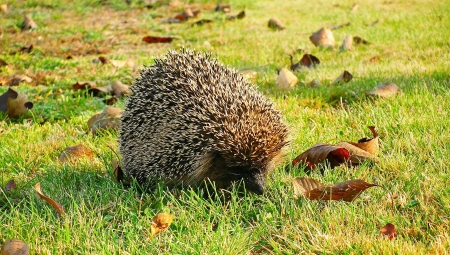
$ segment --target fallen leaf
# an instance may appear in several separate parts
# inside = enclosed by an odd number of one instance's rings
[[[354,12],[353,13],[357,11],[359,7],[359,5],[358,4],[354,4],[350,11],[350,12]]]
[[[147,36],[142,39],[144,42],[151,43],[170,43],[175,38],[173,37],[163,37],[151,36]]]
[[[114,96],[108,99],[104,99],[103,102],[104,103],[107,105],[112,105],[114,104],[119,100]]]
[[[79,159],[83,157],[88,157],[86,158],[92,159],[93,157],[93,153],[91,150],[80,144],[79,145],[67,147],[64,150],[60,155],[58,160],[62,163],[74,163]]]
[[[121,82],[116,80],[111,84],[110,84],[113,94],[119,98],[131,93],[131,91],[128,85],[125,85],[121,83]]]
[[[102,112],[95,115],[91,117],[88,121],[87,126],[88,124],[88,128],[94,135],[96,134],[101,130],[117,130],[120,126],[120,118],[122,114],[122,109],[110,106],[107,106]]]
[[[192,26],[201,25],[213,22],[213,20],[207,19],[202,19],[198,21],[193,23],[192,22]]]
[[[72,86],[73,89],[77,90],[81,89],[83,90],[87,89],[94,88],[96,87],[96,83],[93,81],[79,81],[73,85]]]
[[[384,227],[380,229],[380,232],[382,236],[387,237],[391,240],[397,236],[396,232],[395,227],[393,224],[389,223],[387,223]]]
[[[20,48],[19,52],[22,54],[24,54],[31,53],[33,49],[33,45],[32,44],[28,44]]]
[[[353,77],[351,73],[345,70],[344,71],[338,78],[337,76],[336,80],[332,83],[331,84],[331,85],[335,85],[341,83],[346,83],[352,80]]]
[[[382,84],[373,90],[368,92],[367,93],[368,96],[374,96],[385,97],[385,98],[394,96],[399,93],[400,90],[397,85],[391,82],[387,82],[389,83]]]
[[[235,15],[231,15],[227,16],[228,21],[229,20],[242,19],[246,16],[245,11],[243,11],[239,12],[239,13]]]
[[[89,94],[95,97],[104,97],[113,93],[111,85],[106,85],[108,86],[98,87],[92,87],[88,89],[88,94]]]
[[[335,40],[331,30],[330,30],[326,28],[323,28],[318,31],[312,34],[309,38],[312,43],[317,47],[328,47],[333,48],[335,45]]]
[[[322,85],[320,81],[316,79],[312,80],[309,84],[308,82],[308,85],[313,88],[318,87]]]
[[[176,19],[183,22],[183,21],[187,21],[189,18],[193,18],[194,16],[194,14],[190,8],[186,8],[183,12],[183,13],[176,15],[175,18]]]
[[[105,64],[109,63],[109,59],[103,56],[101,56],[97,59],[103,64]]]
[[[0,60],[0,67],[8,66],[8,64],[5,60],[1,59]]]
[[[32,19],[31,14],[26,14],[24,18],[24,20],[21,27],[22,27],[22,30],[26,30],[37,29],[38,27],[34,20]]]
[[[353,42],[356,44],[370,44],[369,42],[361,38],[361,37],[356,36],[354,37],[353,38]]]
[[[315,56],[311,54],[304,54],[302,58],[298,63],[300,66],[304,66],[310,68],[320,64],[320,60]]]
[[[25,82],[26,83],[30,83],[34,80],[33,79],[25,75],[15,75],[9,82],[9,86],[17,86],[21,83]]]
[[[246,70],[238,72],[248,81],[252,83],[256,83],[258,74],[256,71],[252,70]]]
[[[356,143],[351,144],[347,142],[343,142],[336,144],[336,146],[344,148],[350,153],[350,158],[349,163],[356,165],[360,164],[362,161],[367,160],[371,160],[374,162],[379,162],[379,161],[378,157],[354,145]]]
[[[0,96],[0,111],[6,111],[11,119],[19,116],[25,114],[28,110],[33,108],[33,103],[29,102],[27,97],[24,95],[13,90],[13,89],[9,88],[7,92]]]
[[[344,40],[342,46],[339,48],[343,51],[347,51],[352,49],[353,37],[351,35],[347,35]]]
[[[292,162],[292,166],[295,166],[301,162],[307,163],[309,169],[314,170],[319,163],[324,163],[326,159],[329,163],[331,168],[333,168],[343,163],[346,163],[350,158],[350,154],[348,150],[344,148],[337,146],[321,143],[317,143],[312,147],[307,150],[295,158]]]
[[[8,9],[7,4],[1,4],[0,7],[1,12],[5,14],[9,13],[8,12]]]
[[[293,179],[294,191],[294,196],[300,197],[300,195],[311,200],[342,200],[347,202],[351,202],[360,194],[368,188],[373,187],[379,185],[368,183],[362,180],[350,180],[343,182],[331,185],[326,186],[318,181],[311,178],[305,177]]]
[[[153,217],[151,225],[151,236],[154,236],[161,232],[166,230],[170,225],[172,222],[174,218],[174,215],[167,213],[158,213],[157,215]]]
[[[134,58],[130,58],[132,59],[124,60],[109,60],[109,64],[110,63],[115,67],[120,68],[125,67],[134,68],[136,64],[136,62]]]
[[[5,186],[5,190],[8,191],[10,191],[16,188],[16,184],[14,180],[12,179],[10,180],[9,180]]]
[[[16,239],[10,239],[5,241],[1,249],[1,255],[28,255],[29,253],[29,247],[27,244],[20,240]]]
[[[357,147],[366,151],[375,156],[379,155],[378,154],[379,148],[379,136],[375,128],[375,126],[370,126],[368,127],[371,132],[373,136],[373,138],[361,138],[357,143],[349,142],[347,142]]]
[[[42,199],[49,204],[53,206],[60,216],[63,216],[65,213],[63,208],[61,204],[58,203],[52,199],[44,195],[41,190],[41,184],[39,183],[38,182],[35,186],[35,191],[37,192],[41,199]]]
[[[298,79],[292,72],[285,68],[282,68],[276,80],[276,84],[282,87],[289,88],[293,88],[296,84],[298,81]]]
[[[268,23],[268,27],[274,30],[284,30],[285,28],[284,24],[277,18],[275,17],[273,18],[271,18]]]

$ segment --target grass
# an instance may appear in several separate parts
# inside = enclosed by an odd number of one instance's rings
[[[449,173],[450,137],[448,128],[450,111],[450,42],[450,2],[419,0],[413,2],[393,1],[362,1],[357,12],[349,12],[353,4],[341,1],[231,1],[234,14],[245,8],[247,16],[243,20],[225,21],[221,15],[212,11],[215,5],[204,1],[189,1],[194,7],[203,9],[202,18],[216,19],[214,23],[193,27],[188,24],[161,24],[161,20],[182,11],[182,6],[170,7],[165,1],[158,7],[148,10],[135,0],[128,6],[122,1],[45,1],[8,2],[10,13],[0,15],[0,57],[11,65],[0,68],[0,81],[19,73],[35,77],[33,85],[23,84],[14,88],[28,96],[35,106],[32,111],[17,119],[9,119],[5,113],[0,114],[0,244],[11,238],[21,239],[29,245],[33,254],[363,254],[450,254],[450,177]],[[125,188],[113,179],[111,163],[114,156],[110,148],[117,148],[117,133],[94,136],[87,133],[87,119],[105,107],[101,99],[84,96],[71,88],[77,81],[90,80],[104,86],[117,79],[130,85],[137,70],[92,63],[100,55],[119,60],[134,59],[140,66],[152,63],[153,56],[160,56],[170,49],[182,46],[210,51],[224,63],[240,70],[251,69],[258,71],[258,86],[283,113],[291,131],[292,141],[286,163],[317,142],[334,143],[357,140],[370,135],[367,125],[376,126],[381,138],[380,164],[364,164],[356,168],[339,167],[307,175],[329,184],[351,179],[376,180],[387,189],[370,188],[353,202],[294,200],[291,178],[307,176],[303,168],[285,170],[283,165],[268,177],[268,191],[261,197],[249,193],[240,198],[233,189],[229,203],[204,198],[194,190],[172,193],[161,189],[154,193],[140,193],[138,187]],[[300,83],[290,92],[275,86],[276,69],[289,66],[289,54],[299,47],[316,56],[323,62],[316,69],[296,71]],[[371,45],[355,46],[351,52],[315,48],[308,39],[310,34],[324,26],[343,24],[351,21],[351,26],[332,31],[339,45],[347,34],[367,39]],[[63,148],[81,143],[95,152],[94,160],[83,159],[75,165],[61,165],[57,159]],[[396,98],[373,100],[367,99],[364,92],[389,81],[396,83],[403,91]],[[152,217],[159,212],[170,212],[176,216],[168,230],[153,238],[148,235]],[[62,218],[34,193],[33,187],[40,181],[43,192],[63,205],[67,214]],[[171,44],[153,45],[140,42],[145,35],[171,35],[180,37]],[[31,13],[40,27],[35,31],[22,32],[19,27],[24,13]],[[389,222],[396,226],[398,237],[392,241],[381,237],[378,230]],[[271,16],[277,16],[288,29],[274,33],[265,26]],[[351,83],[329,86],[331,82],[346,69],[355,76]],[[35,46],[31,54],[15,53],[28,42]],[[19,187],[9,192],[3,188],[9,179],[14,179]],[[323,85],[315,89],[306,84],[317,78]],[[369,62],[374,56],[380,56],[381,61]],[[122,99],[115,106],[124,108]],[[378,19],[376,27],[369,25]],[[392,208],[390,193],[394,196]]]

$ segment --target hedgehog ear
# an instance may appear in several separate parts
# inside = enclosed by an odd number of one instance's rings
[[[255,193],[259,195],[262,195],[264,191],[265,187],[266,179],[266,175],[263,173],[256,171],[255,171],[253,175],[252,175],[248,178],[245,179],[244,183],[247,190]]]

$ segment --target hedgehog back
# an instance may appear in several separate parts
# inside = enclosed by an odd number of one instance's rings
[[[155,64],[143,70],[132,88],[132,95],[128,98],[123,116],[120,137],[120,148],[125,172],[134,177],[139,183],[152,185],[162,180],[169,184],[181,184],[194,185],[206,178],[214,179],[214,174],[220,179],[221,173],[216,171],[226,172],[228,168],[237,167],[266,170],[280,154],[286,143],[287,131],[278,111],[274,110],[272,104],[240,75],[235,71],[222,65],[208,55],[186,50],[181,52],[171,51],[162,59],[156,59]]]

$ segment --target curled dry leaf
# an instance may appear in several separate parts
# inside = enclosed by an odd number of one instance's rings
[[[132,59],[124,60],[109,60],[109,64],[110,62],[114,67],[119,68],[134,68],[136,66],[136,62],[134,58],[130,58]]]
[[[215,7],[215,11],[217,12],[222,11],[220,12],[228,13],[230,12],[232,8],[231,5],[218,5]]]
[[[312,43],[317,47],[328,47],[333,48],[335,45],[335,40],[331,30],[330,30],[326,28],[323,28],[318,31],[312,34],[309,38]]]
[[[312,147],[307,150],[298,156],[292,161],[292,165],[295,166],[301,162],[306,163],[309,169],[314,170],[319,163],[324,163],[326,159],[329,163],[331,168],[333,168],[343,163],[347,162],[350,158],[350,154],[348,150],[344,148],[337,146],[321,143],[317,143]]]
[[[207,19],[202,19],[200,20],[193,23],[192,22],[192,26],[200,25],[198,26],[200,26],[204,24],[211,23],[213,22],[213,20]]]
[[[235,15],[231,15],[227,16],[227,19],[230,20],[241,19],[245,18],[246,15],[244,10]]]
[[[379,146],[379,139],[378,134],[374,126],[369,126],[370,131],[372,132],[373,138],[364,138],[360,139],[357,143],[351,142],[342,142],[336,145],[345,148],[350,152],[350,162],[353,164],[358,164],[363,161],[368,159],[374,162],[379,162],[378,156]]]
[[[25,75],[16,75],[9,81],[9,85],[12,86],[17,86],[21,83],[30,83],[34,80],[33,79]]]
[[[5,190],[8,191],[10,191],[16,188],[16,184],[14,180],[12,179],[10,180],[9,180],[5,186]]]
[[[107,105],[113,105],[119,100],[114,96],[108,99],[104,99],[103,102],[104,103]]]
[[[353,76],[351,73],[345,70],[344,71],[338,78],[337,76],[336,80],[330,85],[335,85],[339,83],[346,83],[352,80]]]
[[[341,48],[342,51],[347,51],[352,49],[353,37],[351,35],[347,35],[344,40],[342,45]]]
[[[93,81],[79,81],[73,85],[72,84],[72,88],[75,90],[78,90],[83,89],[81,90],[87,89],[94,88],[96,87],[96,83]]]
[[[98,87],[92,87],[88,89],[88,94],[90,94],[95,97],[104,97],[112,94],[113,93],[111,85],[106,85],[108,86]]]
[[[393,224],[389,223],[387,223],[384,227],[380,229],[380,234],[381,232],[382,236],[388,237],[391,240],[397,236],[396,232],[395,227]]]
[[[120,118],[122,114],[122,109],[114,107],[108,106],[107,105],[102,112],[95,115],[91,117],[88,121],[88,128],[94,135],[98,133],[99,131],[104,130],[117,130],[120,126]]]
[[[351,12],[356,12],[358,10],[359,6],[358,4],[354,4],[350,11]]]
[[[285,26],[278,18],[274,17],[270,19],[268,23],[268,27],[274,30],[284,30],[285,28]]]
[[[53,206],[60,216],[63,216],[65,213],[63,208],[61,204],[58,203],[52,199],[44,195],[41,190],[41,185],[42,184],[38,183],[35,185],[35,189],[38,194],[40,197],[42,199],[49,204]]]
[[[384,98],[395,96],[400,90],[397,85],[391,82],[387,82],[389,83],[379,85],[378,87],[373,90],[368,92],[367,95],[369,96],[373,96],[386,97]]]
[[[128,85],[125,85],[121,83],[122,82],[116,80],[110,85],[113,92],[115,96],[119,98],[124,96],[124,95],[132,93]]]
[[[276,80],[276,84],[282,87],[287,88],[292,88],[297,84],[298,80],[298,79],[292,72],[285,68],[282,68]]]
[[[25,114],[28,110],[33,108],[33,103],[29,102],[27,97],[25,95],[21,94],[10,88],[9,88],[7,92],[0,96],[0,111],[6,111],[11,119],[19,116]]]
[[[369,42],[361,38],[362,37],[355,36],[354,38],[353,36],[353,41],[356,45],[361,44],[370,44]]]
[[[24,242],[20,240],[16,239],[8,239],[10,240],[6,240],[1,249],[1,255],[28,255],[29,253],[29,246]]]
[[[77,159],[84,157],[89,157],[87,158],[92,159],[93,155],[93,153],[91,150],[80,144],[79,145],[68,147],[64,149],[64,150],[59,157],[59,161],[63,163],[69,162],[70,163],[75,163]]]
[[[19,52],[22,54],[24,54],[31,53],[33,49],[33,45],[32,44],[28,44],[20,48]]]
[[[6,66],[8,66],[8,64],[4,59],[0,59],[0,68]]]
[[[165,37],[151,36],[147,36],[143,38],[142,41],[149,43],[170,43],[175,38],[173,37]]]
[[[301,60],[300,60],[298,64],[302,66],[309,67],[307,68],[315,67],[315,66],[320,64],[320,60],[315,56],[311,54],[304,54]]]
[[[167,213],[160,213],[153,217],[151,227],[151,236],[154,236],[159,233],[165,230],[169,227],[172,222],[174,218],[174,215]]]
[[[256,71],[252,70],[246,70],[238,72],[248,81],[252,83],[256,83],[258,74]]]
[[[368,188],[373,187],[379,185],[368,183],[362,180],[351,180],[331,185],[326,186],[314,179],[306,177],[298,178],[293,180],[294,190],[294,195],[297,197],[302,196],[309,199],[314,200],[342,200],[348,202],[352,201],[361,193]]]
[[[22,29],[25,30],[37,29],[38,27],[34,20],[32,18],[30,14],[26,14],[24,18],[24,20],[22,24]]]
[[[1,4],[0,7],[1,12],[5,14],[9,13],[8,12],[8,9],[7,4]]]

